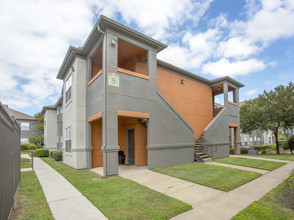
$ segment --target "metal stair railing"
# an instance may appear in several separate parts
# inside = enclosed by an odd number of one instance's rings
[[[194,137],[195,143],[195,144],[198,143],[196,144],[201,144],[202,152],[206,153],[208,155],[212,158],[213,158],[213,153],[217,151],[217,146],[209,141],[202,136],[204,135],[199,136],[202,137],[195,140],[195,139]],[[210,148],[210,153],[209,151]]]

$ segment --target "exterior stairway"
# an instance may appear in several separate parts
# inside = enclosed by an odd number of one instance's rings
[[[212,158],[206,153],[204,151],[205,145],[204,147],[205,140],[202,134],[197,140],[195,138],[194,153],[194,161],[200,162],[201,163],[212,162]]]

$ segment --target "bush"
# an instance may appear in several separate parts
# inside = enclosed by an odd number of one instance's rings
[[[283,144],[282,146],[283,150],[289,150],[288,141],[287,139]]]
[[[38,157],[48,157],[49,155],[49,150],[47,149],[37,149],[34,151],[34,155]]]
[[[291,152],[292,154],[294,150],[294,135],[292,135],[288,140],[288,146]]]
[[[248,154],[248,148],[242,147],[240,149],[240,153],[243,154]]]
[[[28,150],[28,144],[21,144],[21,150]]]
[[[294,170],[292,170],[290,177],[288,182],[291,188],[292,188],[292,192],[294,192]]]
[[[28,144],[27,150],[34,150],[42,148],[38,146],[33,144]]]
[[[53,157],[55,161],[61,161],[62,160],[63,152],[61,151],[53,151],[52,157]]]
[[[257,145],[259,146],[254,146],[253,149],[256,150],[260,151],[265,150],[270,148],[270,145]]]
[[[51,158],[53,158],[53,153],[57,151],[50,151],[50,153],[49,153]]]
[[[262,154],[266,154],[266,150],[262,150]]]
[[[234,152],[234,148],[230,148],[229,150],[229,154],[232,154],[233,156]]]

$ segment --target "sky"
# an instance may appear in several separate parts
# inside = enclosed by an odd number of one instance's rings
[[[281,84],[285,85],[294,80],[294,0],[288,0],[173,0],[43,0],[0,0],[0,101],[12,108],[28,114],[33,115],[41,110],[44,105],[53,105],[61,94],[62,81],[55,78],[69,46],[81,47],[100,16],[104,15],[166,44],[169,47],[157,54],[158,58],[201,76],[209,79],[213,79],[227,75],[232,77],[245,85],[240,91],[240,101],[248,100],[256,97],[265,90],[270,90]]]

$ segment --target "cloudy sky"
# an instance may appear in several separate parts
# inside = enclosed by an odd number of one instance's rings
[[[158,54],[158,58],[210,79],[228,75],[245,84],[240,93],[240,100],[247,100],[255,97],[264,90],[269,90],[280,84],[286,85],[289,81],[294,81],[294,0],[245,0],[202,0],[196,1],[186,0],[44,0],[0,0],[0,101],[15,109],[32,115],[41,110],[42,106],[54,104],[60,94],[62,82],[56,79],[57,72],[69,46],[82,46],[88,35],[101,14],[109,17],[168,45],[168,48]]]

